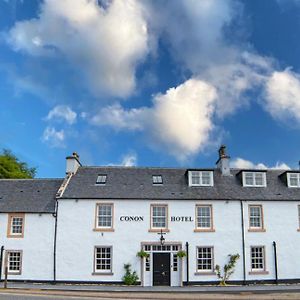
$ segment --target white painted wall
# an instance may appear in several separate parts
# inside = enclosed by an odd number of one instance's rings
[[[228,254],[238,253],[242,256],[242,239],[240,205],[240,201],[148,201],[126,200],[106,201],[114,204],[114,232],[94,232],[95,210],[96,203],[105,201],[85,200],[59,200],[57,252],[57,280],[92,281],[121,281],[124,272],[123,263],[131,263],[133,270],[137,271],[140,277],[140,260],[136,255],[141,246],[141,242],[159,242],[159,234],[148,231],[150,227],[150,203],[169,204],[169,216],[192,216],[195,220],[195,204],[213,204],[214,232],[194,232],[195,222],[169,222],[170,232],[165,235],[166,241],[181,242],[184,249],[186,242],[189,242],[189,275],[190,281],[217,281],[217,275],[195,275],[196,267],[196,246],[214,246],[214,252],[215,264],[224,265],[228,259]],[[300,245],[300,237],[297,206],[300,203],[264,201],[244,203],[246,250],[246,272],[248,280],[269,279],[275,279],[273,247],[272,242],[277,241],[279,279],[300,278],[300,261],[296,259],[296,252]],[[113,275],[92,275],[93,270],[94,246],[113,246]],[[266,264],[269,275],[249,275],[250,267],[250,245],[264,245],[266,249]],[[263,204],[265,232],[248,232],[248,204]],[[242,258],[238,262],[235,272],[231,278],[233,280],[243,280]],[[122,215],[133,216],[144,216],[144,221],[136,222],[122,222],[118,220]],[[183,259],[183,279],[186,280],[186,266],[185,259]]]
[[[4,246],[5,250],[23,250],[22,263],[22,273],[19,275],[8,275],[8,279],[15,280],[46,280],[48,281],[53,280],[53,252],[54,230],[54,222],[55,220],[52,214],[39,214],[31,213],[25,214],[24,237],[22,238],[7,238],[8,213],[0,213],[0,246]],[[4,268],[3,266],[2,276],[4,276]]]

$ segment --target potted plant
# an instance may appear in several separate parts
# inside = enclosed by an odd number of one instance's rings
[[[180,250],[176,253],[177,255],[177,257],[181,258],[182,260],[182,258],[186,257],[187,253],[186,255],[186,251],[182,250]]]
[[[137,252],[137,256],[141,258],[141,259],[146,258],[150,257],[149,256],[149,253],[148,253],[143,250],[139,250],[141,251]]]

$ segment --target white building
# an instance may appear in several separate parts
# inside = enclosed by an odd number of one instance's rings
[[[22,255],[17,257],[6,255],[2,265],[8,265],[11,280],[18,280],[105,283],[120,283],[124,274],[124,264],[129,263],[137,272],[141,282],[145,286],[213,283],[218,281],[215,271],[215,264],[223,265],[228,262],[228,255],[238,253],[240,257],[230,281],[239,283],[284,281],[289,282],[300,281],[300,262],[296,259],[300,242],[300,170],[238,170],[229,168],[229,158],[225,153],[225,149],[221,147],[216,169],[153,168],[131,167],[86,167],[81,165],[76,154],[67,158],[67,175],[64,181],[48,180],[56,184],[56,191],[48,189],[52,211],[34,211],[34,206],[43,201],[41,196],[26,212],[26,207],[16,201],[10,204],[8,199],[0,208],[0,228],[2,228],[2,244],[7,254],[21,251]],[[22,223],[22,229],[14,229],[8,213],[23,213],[26,221]],[[16,239],[5,232],[15,230],[25,232]],[[150,256],[143,260],[136,256],[139,250],[145,250]],[[184,250],[188,256],[182,258],[178,257],[178,250]],[[17,193],[17,179],[15,188],[6,194]],[[15,268],[14,260],[18,260],[17,269],[12,272],[11,268]],[[38,186],[39,180],[32,180]],[[52,215],[54,206],[56,212]]]

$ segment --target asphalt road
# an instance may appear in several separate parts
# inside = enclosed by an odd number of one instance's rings
[[[27,291],[22,294],[18,292],[4,292],[0,291],[0,300],[74,300],[88,300],[99,299],[103,300],[122,299],[126,300],[130,299],[139,300],[151,299],[170,300],[182,299],[189,300],[189,299],[224,300],[230,299],[231,300],[247,300],[251,299],[260,300],[267,300],[271,299],[278,300],[293,300],[300,299],[300,293],[294,293],[290,292],[257,294],[248,292],[244,292],[231,294],[219,294],[193,293],[189,294],[177,293],[129,293],[84,293],[78,292],[70,294],[58,294],[51,292],[34,292]]]

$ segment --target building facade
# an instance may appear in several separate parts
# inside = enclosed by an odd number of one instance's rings
[[[64,180],[48,180],[10,181],[11,187],[6,187],[7,181],[0,179],[0,184],[6,192],[0,188],[0,198],[2,193],[6,195],[0,207],[1,242],[4,248],[2,259],[2,276],[7,265],[10,280],[106,283],[120,283],[124,274],[124,264],[129,263],[138,274],[141,284],[145,286],[160,285],[179,286],[183,284],[201,284],[218,282],[215,268],[216,264],[222,266],[228,262],[228,254],[239,254],[240,258],[230,281],[239,283],[262,282],[300,282],[300,262],[296,259],[300,243],[300,172],[296,170],[238,170],[229,168],[229,158],[221,146],[216,168],[206,169],[121,167],[93,167],[81,166],[77,154],[67,157],[67,174]],[[141,250],[147,253],[147,257],[141,258],[136,255]],[[42,197],[40,184],[45,181],[43,195],[47,194],[47,198]],[[22,195],[19,199],[13,194]]]

